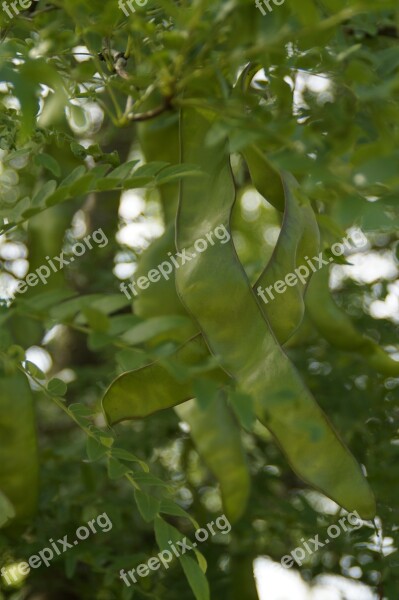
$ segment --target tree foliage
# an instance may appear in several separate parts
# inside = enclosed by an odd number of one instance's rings
[[[396,474],[398,359],[398,91],[399,87],[398,10],[396,2],[312,0],[274,4],[265,16],[251,0],[195,1],[150,0],[127,17],[115,0],[65,3],[37,1],[11,19],[4,8],[0,12],[0,278],[2,302],[0,308],[0,567],[18,564],[102,513],[109,515],[113,529],[86,540],[10,585],[1,579],[0,598],[98,598],[103,600],[139,598],[258,599],[253,577],[253,561],[264,554],[278,562],[305,539],[320,535],[346,511],[357,511],[366,521],[361,529],[344,533],[304,561],[300,572],[309,583],[326,572],[361,581],[372,588],[380,599],[398,597]],[[142,563],[224,512],[234,526],[227,536],[218,534],[191,554],[127,587],[118,575]],[[330,249],[360,230],[366,243],[339,256]],[[280,292],[273,286],[306,269],[309,275]],[[276,297],[263,299],[259,291],[273,288]]]

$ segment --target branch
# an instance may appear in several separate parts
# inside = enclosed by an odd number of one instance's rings
[[[137,122],[149,120],[157,116],[170,109],[171,102],[171,98],[165,98],[163,103],[154,109],[142,113],[132,114],[127,115],[126,117],[129,122]]]

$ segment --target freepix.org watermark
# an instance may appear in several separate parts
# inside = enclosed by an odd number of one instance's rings
[[[40,283],[46,285],[51,275],[61,270],[66,266],[70,265],[75,259],[75,257],[80,257],[88,251],[93,249],[92,241],[100,248],[105,247],[108,243],[108,239],[101,228],[84,238],[82,242],[75,243],[72,248],[72,252],[74,256],[70,256],[67,261],[64,251],[58,256],[51,258],[46,255],[46,260],[48,264],[43,264],[34,271],[28,274],[25,279],[20,281],[15,289],[6,301],[9,302],[14,299],[17,294],[23,294],[28,290],[28,286],[34,287]]]
[[[257,295],[261,297],[264,303],[268,304],[270,300],[276,299],[274,293],[283,294],[287,289],[287,287],[294,287],[300,281],[304,286],[311,274],[316,272],[334,261],[333,255],[326,259],[321,251],[319,255],[312,258],[305,256],[305,259],[308,266],[304,265],[297,267],[293,273],[288,273],[283,280],[278,280],[271,285],[264,288],[257,286]],[[346,249],[350,250],[354,248],[357,249],[364,247],[367,243],[367,238],[359,229],[350,234],[339,243],[336,243],[331,246],[330,251],[336,258],[344,255]],[[351,238],[352,245],[349,240]]]
[[[206,525],[207,529],[203,528],[195,530],[195,539],[197,540],[190,545],[186,536],[174,544],[171,540],[168,542],[170,549],[163,550],[156,556],[151,558],[145,563],[140,564],[137,568],[131,570],[126,573],[123,569],[120,572],[120,577],[126,586],[130,587],[132,582],[137,584],[137,576],[142,577],[147,577],[151,571],[156,571],[162,566],[167,570],[174,557],[178,558],[187,552],[194,549],[198,546],[197,542],[202,543],[208,540],[210,533],[212,536],[218,533],[227,534],[231,531],[231,525],[226,516],[224,514]]]
[[[362,527],[363,523],[357,511],[355,511],[338,520],[340,526],[333,524],[327,528],[327,537],[324,542],[319,540],[319,534],[307,540],[301,537],[302,546],[297,547],[281,559],[281,565],[287,569],[291,568],[295,563],[301,567],[307,556],[311,556],[315,552],[329,544],[331,539],[335,539],[339,537],[343,530],[344,532],[356,530]],[[348,529],[346,522],[350,524],[351,528]]]
[[[28,575],[31,569],[36,569],[44,565],[48,567],[55,556],[59,556],[88,538],[92,534],[98,533],[97,526],[99,527],[101,533],[105,533],[110,531],[113,526],[112,522],[106,512],[104,512],[88,522],[87,527],[83,525],[77,528],[75,535],[78,538],[71,542],[68,541],[68,534],[59,539],[55,542],[52,538],[48,541],[49,547],[46,547],[39,551],[37,555],[32,555],[27,561],[15,563],[1,568],[0,572],[3,579],[9,586],[19,582],[21,578]]]
[[[231,239],[231,235],[224,225],[219,225],[213,230],[209,232],[205,235],[206,239],[200,238],[195,241],[193,247],[196,252],[191,254],[185,249],[173,255],[169,252],[170,261],[167,260],[158,265],[156,269],[151,269],[146,276],[142,276],[128,285],[124,282],[119,285],[121,290],[130,300],[132,297],[128,290],[129,288],[133,292],[134,296],[138,295],[136,284],[142,290],[147,289],[151,284],[160,281],[161,277],[169,281],[170,276],[174,269],[178,269],[187,262],[191,261],[198,254],[205,252],[209,245],[214,246],[217,241],[224,245]]]
[[[119,8],[123,11],[126,16],[128,16],[132,13],[136,12],[136,10],[134,6],[135,4],[139,7],[143,7],[147,4],[148,0],[118,0],[118,4]],[[128,8],[126,6],[127,4]],[[130,14],[129,12],[130,9]]]
[[[15,0],[9,2],[5,0],[2,3],[2,8],[9,18],[12,19],[16,16],[18,16],[21,11],[27,10],[34,2],[38,2],[40,0]],[[13,15],[12,9],[15,13]]]
[[[255,5],[260,11],[263,16],[265,16],[269,13],[270,13],[274,10],[274,6],[272,5],[279,6],[280,6],[284,4],[285,0],[255,0]]]

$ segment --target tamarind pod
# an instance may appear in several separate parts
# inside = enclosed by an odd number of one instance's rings
[[[184,265],[176,273],[177,291],[184,305],[197,321],[212,353],[219,361],[223,369],[234,378],[242,391],[251,394],[255,401],[257,416],[270,430],[285,453],[293,468],[300,477],[350,511],[357,510],[363,518],[372,518],[375,513],[375,500],[368,484],[354,458],[340,440],[325,416],[303,384],[291,363],[278,345],[258,304],[236,255],[231,239],[227,244],[213,246]],[[196,239],[215,227],[223,225],[228,229],[235,196],[235,192],[226,144],[222,142],[209,148],[205,141],[211,124],[205,115],[189,107],[181,112],[181,161],[198,165],[206,175],[201,182],[182,181],[176,232],[177,249],[191,249]],[[223,283],[222,294],[219,286]]]
[[[32,393],[28,382],[24,374],[17,371],[12,374],[0,373],[0,490],[10,502],[14,508],[16,521],[22,521],[32,516],[36,510],[38,498],[38,474],[39,470],[34,411]]]
[[[175,407],[178,416],[189,424],[191,436],[203,460],[220,484],[224,509],[229,520],[233,522],[238,520],[246,506],[250,489],[250,477],[241,441],[240,432],[231,411],[223,397],[219,397],[205,408],[199,406],[195,399]]]
[[[392,359],[377,343],[360,333],[353,324],[351,320],[345,312],[337,306],[331,295],[329,288],[329,268],[319,270],[313,277],[308,290],[306,301],[306,309],[311,320],[320,334],[333,346],[345,351],[354,352],[363,357],[368,364],[387,377],[399,377],[399,362]]]

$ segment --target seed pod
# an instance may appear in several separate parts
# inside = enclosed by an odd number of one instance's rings
[[[356,461],[340,440],[275,339],[248,282],[231,242],[223,245],[215,245],[180,268],[176,274],[177,291],[184,305],[197,321],[211,351],[225,371],[235,379],[240,390],[251,395],[255,400],[257,416],[270,430],[285,453],[293,468],[301,478],[320,490],[348,510],[357,510],[363,518],[373,518],[375,511],[374,497]],[[207,146],[207,135],[213,122],[195,109],[183,109],[181,120],[181,137],[182,161],[198,165],[206,175],[199,186],[197,181],[182,181],[176,232],[176,242],[178,249],[186,248],[192,251],[195,240],[217,226],[229,227],[235,192],[226,144],[222,142],[212,147]]]
[[[13,505],[17,521],[22,521],[32,516],[36,510],[38,497],[38,454],[32,393],[26,377],[18,371],[13,374],[6,374],[0,370],[0,490]]]
[[[335,303],[329,290],[329,268],[317,272],[312,279],[306,298],[306,307],[311,320],[321,335],[332,345],[342,350],[356,353],[362,356],[368,364],[387,377],[399,377],[399,362],[392,359],[377,343],[361,334],[355,327],[349,317]]]
[[[220,484],[224,509],[229,519],[233,522],[239,519],[247,503],[250,487],[250,478],[243,449],[241,443],[240,432],[231,412],[224,399],[219,397],[205,408],[199,406],[195,399],[180,405],[175,409],[180,418],[189,423],[191,436],[198,449],[200,455]]]
[[[307,282],[303,283],[304,279],[298,280],[296,273],[297,269],[302,273],[311,273],[306,264],[305,257],[318,252],[319,244],[319,232],[315,216],[309,202],[299,197],[298,185],[294,178],[288,173],[283,173],[281,177],[285,200],[285,207],[282,228],[275,249],[269,262],[256,283],[254,287],[265,304],[264,312],[272,329],[280,344],[284,344],[295,332],[302,322],[305,310],[304,298]],[[281,284],[284,295],[283,308],[275,287],[277,282]],[[266,158],[264,162],[266,174],[268,171]]]

